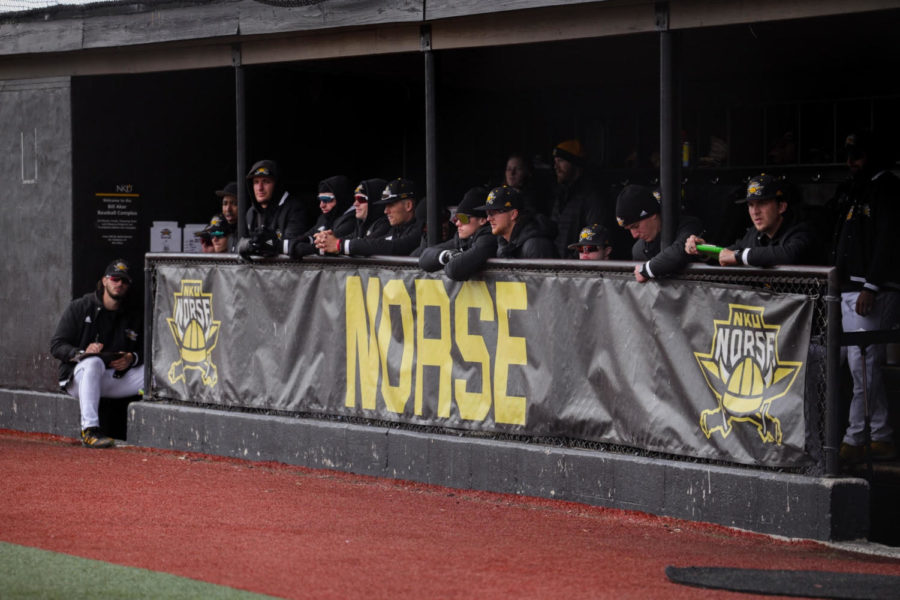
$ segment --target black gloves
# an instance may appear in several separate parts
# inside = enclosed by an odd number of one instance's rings
[[[282,242],[274,232],[268,229],[260,228],[251,233],[248,237],[241,238],[237,247],[237,251],[240,256],[246,259],[253,255],[264,257],[270,257],[279,255],[281,251]]]
[[[438,262],[442,265],[447,265],[451,259],[459,254],[461,254],[461,250],[443,250],[438,256]]]

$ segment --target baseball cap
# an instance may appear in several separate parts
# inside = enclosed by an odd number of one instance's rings
[[[274,161],[268,160],[261,160],[253,165],[246,177],[247,180],[251,180],[255,177],[269,177],[276,180],[278,179],[278,166]]]
[[[521,210],[524,208],[524,201],[520,192],[514,188],[506,185],[502,185],[491,190],[484,205],[477,207],[477,209],[486,211],[491,210],[495,211],[506,212],[514,209]]]
[[[552,156],[561,158],[577,165],[583,165],[586,157],[584,150],[580,141],[576,139],[562,141],[554,147],[552,151]]]
[[[212,217],[208,225],[203,229],[194,233],[195,236],[200,237],[221,237],[227,235],[228,226],[227,222],[222,214],[217,214]]]
[[[215,195],[219,197],[232,196],[237,197],[238,193],[238,190],[236,182],[230,182],[224,186],[223,189],[215,191]]]
[[[631,184],[622,189],[617,198],[616,205],[616,221],[623,228],[660,212],[661,208],[659,192],[647,186]]]
[[[485,204],[487,195],[487,189],[483,187],[479,186],[468,190],[459,204],[456,209],[456,214],[460,213],[474,217],[485,218],[486,214],[481,207]]]
[[[608,230],[604,226],[597,224],[593,224],[584,228],[580,231],[578,240],[567,247],[570,249],[575,249],[580,246],[590,245],[591,246],[606,247],[610,245],[610,235]]]
[[[735,201],[736,205],[746,203],[750,200],[767,200],[772,199],[786,202],[790,201],[790,196],[786,181],[781,177],[776,177],[765,174],[761,174],[758,176],[754,177],[749,180],[746,191],[746,196]]]
[[[104,277],[119,277],[126,280],[130,283],[133,281],[129,271],[129,264],[123,259],[119,258],[109,263],[104,273]]]
[[[415,187],[414,182],[408,179],[398,178],[391,181],[384,189],[381,195],[381,199],[371,204],[376,205],[384,205],[391,204],[398,201],[408,199],[414,201],[416,200]]]

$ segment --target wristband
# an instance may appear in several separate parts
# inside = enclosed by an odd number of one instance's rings
[[[340,254],[341,252],[341,240],[339,239],[336,240],[335,253]]]

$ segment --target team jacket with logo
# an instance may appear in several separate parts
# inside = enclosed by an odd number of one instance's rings
[[[866,288],[877,292],[882,286],[900,291],[900,252],[896,237],[897,224],[900,220],[900,180],[887,170],[856,177],[849,186],[839,190],[839,216],[835,249],[835,263],[842,278],[842,291],[856,291]]]
[[[64,387],[71,378],[76,364],[70,361],[79,351],[83,351],[90,343],[102,342],[104,351],[121,351],[134,353],[136,359],[132,367],[141,364],[142,340],[143,335],[141,315],[139,311],[126,308],[115,311],[104,309],[99,292],[91,292],[71,302],[62,316],[51,341],[50,353],[60,361],[59,370],[59,383]]]

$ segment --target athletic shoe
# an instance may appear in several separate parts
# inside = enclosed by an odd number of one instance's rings
[[[82,430],[81,435],[82,441],[82,445],[86,447],[97,448],[105,448],[112,447],[116,444],[114,440],[103,433],[99,427],[91,427],[86,429]]]
[[[839,455],[841,461],[847,464],[854,464],[862,462],[864,459],[864,452],[865,450],[863,446],[858,446],[845,443],[841,443]]]
[[[883,441],[873,441],[871,444],[871,454],[874,461],[883,461],[895,459],[898,455],[897,449],[894,443],[889,441],[885,442]]]
[[[870,446],[870,454],[873,461],[885,461],[894,459],[898,457],[897,448],[893,442],[873,441]],[[864,446],[858,446],[842,443],[840,450],[840,459],[847,464],[853,464],[863,462],[866,456]]]

